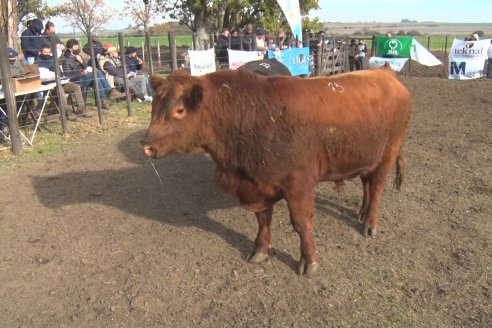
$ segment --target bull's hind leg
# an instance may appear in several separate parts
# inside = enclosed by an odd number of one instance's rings
[[[301,243],[300,246],[301,257],[298,266],[298,274],[312,275],[317,271],[319,264],[317,261],[317,257],[316,250],[312,234],[313,232],[313,222],[314,200],[314,191],[311,192],[299,193],[293,196],[287,198],[287,202],[290,214],[291,222],[295,231],[299,234]]]
[[[383,193],[385,181],[391,170],[396,160],[400,148],[393,148],[384,155],[382,161],[368,177],[369,183],[369,200],[368,209],[367,209],[362,232],[365,237],[370,236],[374,238],[377,232],[377,220],[379,212],[379,204]]]
[[[361,207],[358,214],[358,219],[362,222],[364,222],[367,216],[370,196],[370,179],[366,176],[362,177],[361,175],[361,180],[363,188],[363,199]]]
[[[273,211],[273,206],[269,206],[267,209],[261,212],[255,212],[259,226],[257,237],[255,241],[254,251],[253,252],[249,259],[249,262],[254,263],[258,263],[262,262],[268,258],[269,251],[271,247],[271,223]]]

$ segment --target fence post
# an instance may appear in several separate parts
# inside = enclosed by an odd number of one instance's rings
[[[128,72],[126,64],[126,55],[125,55],[123,46],[124,44],[122,32],[118,32],[118,40],[120,47],[120,51],[121,63],[123,68],[124,78],[124,82],[125,98],[127,106],[127,110],[128,116],[132,116],[132,110],[129,91]]]
[[[192,35],[192,40],[193,44],[192,46],[192,50],[196,50],[197,49],[197,45],[196,34],[194,31]]]
[[[60,81],[61,81],[60,74],[60,69],[57,52],[57,46],[55,38],[51,38],[51,47],[55,65],[54,64],[55,72],[56,88],[58,100],[58,104],[59,110],[61,117],[61,122],[63,134],[67,134],[67,129],[66,110],[65,105],[64,107],[65,101],[61,99],[63,96],[61,90],[62,87]]]
[[[447,35],[445,39],[444,52],[444,56],[443,61],[447,63],[445,70],[445,74],[446,73],[449,67],[449,61],[447,61],[447,51],[448,41],[448,37]]]
[[[16,101],[12,84],[11,70],[7,52],[7,39],[4,33],[0,33],[0,58],[5,59],[0,61],[0,71],[2,78],[2,87],[7,107],[8,124],[10,135],[13,155],[17,156],[22,154],[22,147],[17,114]]]
[[[158,63],[160,67],[161,64],[161,55],[160,42],[158,39],[156,42],[157,51]]]
[[[96,105],[98,109],[98,113],[99,119],[100,124],[103,124],[104,120],[103,111],[102,113],[101,100],[99,94],[99,90],[100,90],[97,71],[98,71],[96,67],[96,60],[94,50],[93,42],[91,33],[89,33],[88,36],[90,48],[90,56],[91,56],[90,60],[93,70],[92,72],[93,76],[94,85],[96,96],[95,94],[96,101]]]
[[[168,34],[169,43],[171,62],[171,71],[173,71],[177,69],[177,57],[176,42],[175,38],[174,33],[170,31]]]
[[[151,47],[150,38],[149,32],[146,32],[145,35],[146,42],[148,55],[149,59],[149,66],[150,74],[154,74],[154,69],[152,55]]]

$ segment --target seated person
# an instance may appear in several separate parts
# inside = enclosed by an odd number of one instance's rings
[[[141,59],[137,56],[137,52],[135,47],[129,46],[127,49],[126,66],[127,64],[127,73],[133,73],[131,72],[138,74],[141,72],[143,65],[143,60]],[[147,74],[145,75],[141,75],[143,76],[145,80],[145,84],[146,88],[145,89],[148,95],[151,96],[153,95],[153,91],[151,87],[150,82],[149,75]]]
[[[79,42],[75,39],[69,39],[66,45],[66,49],[63,57],[62,64],[64,74],[70,78],[70,81],[78,84],[83,88],[88,87],[92,87],[94,83],[94,74],[96,74],[99,88],[99,96],[102,102],[102,107],[105,109],[109,109],[108,96],[112,93],[113,89],[101,71],[97,69],[93,70],[90,66],[89,68],[80,54]]]
[[[65,98],[65,93],[72,94],[74,95],[77,103],[78,110],[75,114],[82,117],[87,118],[93,116],[87,112],[80,85],[76,83],[72,82],[67,82],[62,85],[62,89],[61,91],[63,106],[68,109],[68,105]],[[44,80],[42,75],[46,76],[46,74],[43,74],[43,68],[52,74],[54,78],[55,67],[55,63],[50,46],[42,45],[38,56],[37,61],[40,71],[41,79]],[[73,119],[75,117],[68,115],[69,119]]]
[[[100,58],[103,54],[103,46],[99,40],[99,34],[97,33],[93,33],[91,34],[93,49],[94,47],[94,54],[95,58],[96,68],[101,69],[99,61]],[[87,42],[84,46],[82,50],[85,54],[89,56],[89,58],[91,57],[91,53],[90,42]],[[90,62],[91,64],[90,58],[88,62],[90,66]]]
[[[110,47],[108,50],[108,56],[104,62],[103,67],[102,67],[105,72],[114,78],[114,83],[115,87],[124,87],[124,70],[119,55],[118,50],[114,47]],[[126,73],[129,75],[127,87],[133,92],[139,101],[151,102],[153,98],[146,94],[146,89],[144,77],[140,75],[135,75],[135,73]]]
[[[11,75],[16,76],[24,74],[24,69],[21,63],[17,59],[18,53],[15,49],[7,48],[7,52],[11,69]],[[0,100],[0,106],[3,110],[0,110],[0,135],[4,136],[7,135],[3,132],[8,128],[8,119],[6,115],[6,111],[7,111],[5,98]],[[17,103],[17,108],[20,108],[21,103],[19,99]],[[1,78],[0,81],[1,84]],[[3,93],[3,88],[2,91]]]

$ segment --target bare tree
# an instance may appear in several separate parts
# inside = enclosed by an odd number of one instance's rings
[[[63,3],[52,8],[52,16],[58,16],[72,23],[73,26],[81,31],[86,35],[90,33],[98,30],[107,23],[111,16],[115,17],[115,10],[108,10],[104,0],[67,0]]]
[[[140,1],[138,0],[125,0],[124,2],[125,6],[123,12],[124,17],[130,15],[133,21],[138,27],[143,25],[144,31],[148,30],[150,20],[155,16],[158,10],[155,1],[149,0]]]

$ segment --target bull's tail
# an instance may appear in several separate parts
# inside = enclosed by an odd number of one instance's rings
[[[398,190],[400,190],[403,180],[405,168],[404,160],[403,159],[402,149],[401,147],[397,157],[395,165],[396,171],[394,182],[394,187]]]

